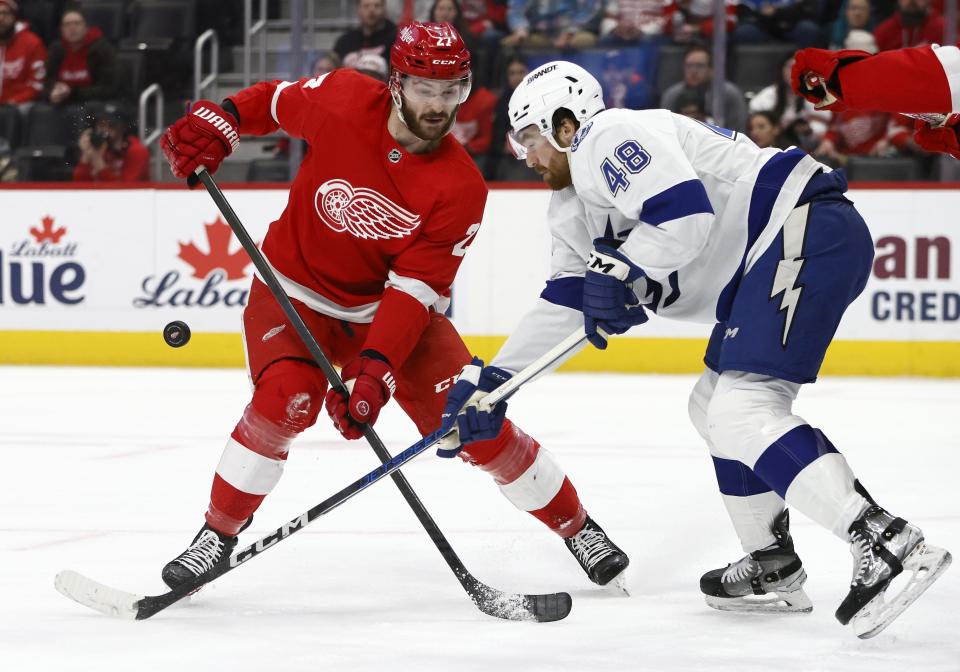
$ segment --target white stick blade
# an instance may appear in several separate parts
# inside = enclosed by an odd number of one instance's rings
[[[79,604],[116,618],[135,619],[138,611],[137,604],[143,597],[130,593],[111,588],[90,579],[72,570],[64,570],[56,575],[54,585],[57,591]]]

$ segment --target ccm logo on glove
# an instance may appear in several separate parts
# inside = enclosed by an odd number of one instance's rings
[[[610,256],[601,253],[596,250],[592,250],[587,263],[587,266],[590,271],[614,277],[620,280],[626,279],[630,274],[631,269],[630,265]]]

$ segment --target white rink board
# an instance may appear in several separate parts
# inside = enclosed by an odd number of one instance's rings
[[[156,330],[171,319],[185,319],[196,332],[238,333],[239,315],[253,267],[247,264],[234,281],[215,270],[196,278],[197,266],[181,256],[181,245],[194,245],[202,257],[212,250],[203,225],[217,222],[218,212],[204,190],[0,190],[0,331],[39,330],[136,332]],[[960,225],[945,213],[960,212],[960,193],[952,190],[905,190],[851,190],[850,195],[869,224],[883,261],[882,278],[875,272],[863,294],[847,312],[837,339],[884,341],[960,341]],[[483,226],[463,264],[454,289],[453,318],[461,332],[471,335],[507,335],[540,293],[548,270],[550,246],[545,217],[548,190],[491,190]],[[259,240],[286,204],[285,190],[227,189],[226,193],[254,239]],[[653,319],[632,337],[692,337],[709,335],[709,327]],[[55,242],[39,243],[45,217],[52,218],[51,233],[66,229]],[[222,251],[236,254],[239,245],[234,239]],[[933,241],[932,250],[923,251],[924,241]]]

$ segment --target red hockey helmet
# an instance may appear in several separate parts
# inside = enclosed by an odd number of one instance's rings
[[[389,88],[398,116],[403,123],[422,139],[436,139],[425,136],[415,128],[403,101],[416,106],[440,104],[444,108],[451,108],[452,112],[441,134],[446,134],[455,120],[457,107],[467,101],[471,88],[471,56],[461,37],[450,23],[429,23],[413,22],[401,27],[391,50],[390,59],[392,70],[389,80]]]
[[[458,80],[469,77],[471,72],[471,55],[460,35],[450,23],[424,23],[415,21],[401,27],[390,53],[390,63],[394,71],[427,79]]]

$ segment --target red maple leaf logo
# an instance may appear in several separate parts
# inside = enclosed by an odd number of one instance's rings
[[[194,268],[192,277],[203,279],[216,269],[222,269],[226,274],[227,280],[236,280],[245,278],[245,269],[251,262],[242,247],[230,253],[230,245],[233,235],[229,226],[218,216],[213,223],[205,224],[206,235],[210,252],[205,253],[198,249],[194,243],[185,244],[180,241],[180,253],[176,256]]]
[[[54,229],[54,219],[48,215],[42,218],[42,228],[32,227],[28,230],[34,237],[38,243],[49,241],[57,245],[61,238],[68,230],[64,227]]]

